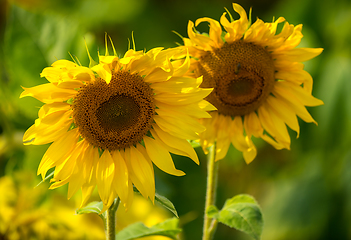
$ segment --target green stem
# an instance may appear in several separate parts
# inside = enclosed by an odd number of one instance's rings
[[[105,231],[106,229],[106,240],[115,240],[116,230],[116,212],[118,208],[120,201],[121,200],[117,197],[107,211],[106,216]]]
[[[215,144],[209,148],[209,152],[207,156],[207,182],[206,195],[205,210],[204,217],[203,236],[202,240],[208,240],[212,239],[214,233],[217,225],[217,223],[213,222],[211,224],[211,220],[206,213],[209,206],[214,205],[215,205],[216,197],[217,184],[218,172],[218,166],[219,166],[218,162],[215,162],[216,149],[216,145]]]
[[[218,224],[218,220],[216,219],[212,219],[211,223],[208,230],[210,238],[211,240],[216,230]]]

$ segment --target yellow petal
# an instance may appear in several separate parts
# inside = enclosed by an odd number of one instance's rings
[[[229,129],[231,137],[231,141],[234,147],[240,151],[243,152],[243,156],[245,161],[247,164],[251,162],[256,156],[257,152],[256,148],[252,142],[250,137],[248,136],[244,136],[243,129],[242,117],[240,116],[236,116],[233,121],[232,121]]]
[[[113,181],[115,172],[115,165],[110,153],[107,149],[103,153],[97,163],[96,172],[96,179],[98,190],[99,195],[102,201],[104,206],[102,212],[108,208],[112,203],[115,199],[116,195],[112,186]]]
[[[67,103],[61,102],[55,102],[57,103],[52,103],[43,105],[40,109],[38,113],[39,118],[43,119],[44,118],[54,113],[61,111],[68,111],[71,107],[71,105]]]
[[[212,19],[207,17],[203,17],[205,18],[200,18],[196,20],[195,25],[196,26],[197,26],[202,22],[209,22],[210,24],[210,28],[209,35],[213,43],[211,43],[212,46],[218,48],[219,48],[223,45],[223,41],[221,37],[222,35],[222,30],[221,26],[218,21]]]
[[[188,93],[176,94],[164,93],[158,94],[154,96],[154,99],[158,101],[172,105],[182,105],[194,103],[197,103],[201,101],[212,92],[213,89],[196,89],[198,90]]]
[[[267,132],[274,138],[285,146],[285,148],[289,149],[290,147],[290,137],[287,130],[285,123],[267,106],[267,103],[263,103],[258,109],[258,115],[262,125]]]
[[[70,156],[66,158],[63,162],[58,164],[55,169],[54,176],[49,182],[54,182],[49,189],[53,189],[64,185],[68,182],[68,192],[67,196],[69,200],[76,192],[80,188],[81,188],[84,182],[84,179],[80,172],[82,160],[83,155],[87,145],[79,142],[75,147]]]
[[[174,108],[173,106],[163,103],[159,102],[157,103],[157,107],[163,110],[171,112],[186,114],[187,115],[198,119],[201,118],[211,118],[210,114],[205,111],[214,110],[216,110],[213,105],[204,100],[200,102],[202,103],[196,104],[181,105]]]
[[[132,62],[133,59],[134,61],[135,57],[133,56],[126,57],[126,56],[122,58],[119,60],[119,63],[126,65]],[[126,66],[125,68],[127,68]]]
[[[279,142],[277,142],[267,135],[265,134],[264,134],[260,137],[264,140],[278,150],[280,150],[285,148],[287,147],[283,146],[285,145]]]
[[[41,174],[43,178],[45,178],[46,172],[51,168],[64,160],[70,154],[77,144],[79,135],[77,129],[74,129],[69,131],[54,142],[52,143],[44,155],[40,163],[38,170],[38,174]]]
[[[291,70],[283,71],[285,70],[280,70],[275,73],[276,80],[277,79],[279,79],[288,81],[295,84],[299,85],[303,84],[303,89],[307,91],[310,95],[312,93],[313,81],[312,77],[307,71],[303,70]]]
[[[42,123],[46,124],[51,125],[55,124],[61,116],[65,114],[71,107],[69,104],[65,103],[53,103],[49,104],[46,104],[41,107],[38,113],[38,115]]]
[[[178,66],[180,67],[175,67],[173,75],[173,77],[180,77],[184,76],[187,71],[189,70],[190,64],[190,58],[188,53],[188,49],[187,51],[187,55],[186,53],[185,59],[182,64],[182,65]],[[174,67],[176,61],[173,61],[172,64]]]
[[[295,48],[287,51],[283,51],[279,52],[279,54],[272,53],[272,57],[275,58],[282,58],[288,61],[297,62],[302,62],[307,61],[319,55],[324,50],[321,48]]]
[[[59,138],[67,132],[72,122],[72,119],[70,118],[71,114],[70,112],[67,112],[57,118],[56,120],[57,122],[53,125],[49,125],[41,122],[38,118],[33,125],[26,131],[23,137],[23,143],[26,145],[40,145],[50,143],[54,141]]]
[[[171,122],[175,120],[176,119],[169,117],[165,116],[161,117],[155,114],[154,119],[154,120],[159,127],[164,131],[167,132],[172,135],[178,137],[182,139],[196,140],[200,136],[195,132],[194,132],[193,128],[182,121],[180,122]]]
[[[176,62],[180,60],[180,58],[183,58],[187,56],[187,49],[182,46],[177,46],[179,47],[165,49],[157,53],[156,57],[155,58],[156,62],[161,62],[166,60],[164,59],[172,59],[172,61],[171,62],[174,67],[177,67],[182,66],[178,63]],[[181,62],[183,63],[185,59],[179,62]],[[176,64],[173,64],[174,63]]]
[[[217,110],[217,108],[213,105],[207,101],[205,100],[203,100],[198,104],[200,108],[206,111],[208,111],[208,112]]]
[[[245,130],[248,136],[250,136],[252,135],[258,138],[259,137],[263,134],[263,129],[260,122],[258,117],[255,111],[245,115],[244,120],[244,124]]]
[[[92,69],[92,70],[98,74],[100,78],[104,79],[105,80],[107,84],[109,84],[112,78],[112,75],[111,70],[108,65],[100,64],[93,66]]]
[[[122,156],[125,160],[126,165],[127,165],[129,176],[134,185],[145,198],[148,198],[148,194],[146,189],[142,181],[143,180],[141,175],[139,174],[138,176],[134,171],[132,165],[133,160],[131,157],[131,149],[126,147],[125,152],[120,152]]]
[[[95,181],[96,172],[95,174],[95,172],[97,163],[99,159],[99,154],[98,149],[89,144],[85,139],[81,140],[81,142],[85,144],[85,150],[83,154],[84,154],[82,158],[83,160],[81,164],[81,173],[83,177],[85,182],[90,182]]]
[[[265,41],[261,38],[263,38],[263,34],[268,30],[265,24],[261,19],[257,19],[256,22],[251,25],[249,29],[245,32],[244,39],[245,41],[250,42],[254,42],[259,44]]]
[[[231,140],[234,147],[240,151],[244,152],[247,147],[248,147],[245,140],[243,130],[243,125],[241,116],[235,116],[232,122],[231,123],[230,128]]]
[[[134,184],[138,189],[142,195],[146,198],[150,197],[151,198],[155,195],[155,191],[154,172],[151,163],[147,160],[142,153],[133,146],[125,149],[125,158],[126,162],[128,161],[131,167],[129,169],[132,174],[131,177]]]
[[[146,150],[150,158],[155,165],[163,171],[167,173],[172,175],[179,176],[185,175],[184,171],[178,170],[176,169],[172,159],[168,151],[164,148],[155,140],[149,137],[145,136],[143,139],[144,141]]]
[[[164,48],[154,48],[144,55],[140,55],[140,57],[136,58],[134,56],[134,62],[133,60],[130,64],[130,68],[131,74],[138,73],[145,75],[149,73],[149,72],[153,69],[149,67],[152,66],[155,64],[155,55],[156,55]]]
[[[67,71],[62,71],[59,76],[59,79],[56,84],[57,84],[58,87],[62,88],[66,88],[71,89],[78,88],[84,86],[84,83],[90,81],[90,79],[84,79],[87,81],[83,81],[75,78],[75,75],[81,74],[84,75],[86,70],[82,67],[78,67]],[[94,77],[94,76],[95,75],[91,76]]]
[[[301,32],[302,28],[302,24],[295,26],[286,22],[285,23],[281,31],[276,37],[276,38],[284,40],[280,44],[275,50],[278,51],[282,51],[295,48],[295,47],[299,45],[303,36]]]
[[[24,88],[23,86],[24,91],[21,93],[20,98],[26,97],[27,96],[31,96],[39,100],[40,101],[45,103],[62,102],[74,97],[77,93],[77,91],[75,90],[59,88],[54,85],[50,83],[48,83],[29,88]]]
[[[196,90],[198,87],[202,82],[202,78],[198,78],[180,77],[173,77],[166,81],[152,84],[151,87],[157,95],[157,93],[160,93],[164,92],[175,93],[179,93],[186,92],[184,91],[189,92],[189,90]]]
[[[116,197],[116,193],[112,192],[108,197],[107,201],[105,204],[103,201],[103,208],[99,214],[101,214],[105,212],[110,207],[114,201]]]
[[[70,180],[68,186],[67,199],[69,200],[82,186],[84,182],[84,180],[82,176],[81,177],[80,173],[78,169],[80,168],[76,167],[73,173],[70,178]]]
[[[292,33],[288,35],[290,37],[287,37],[284,43],[279,49],[280,50],[285,50],[292,49],[298,46],[300,43],[303,36],[302,32],[301,34],[302,28],[302,24],[300,24],[296,26],[293,26],[291,23],[290,27],[294,29],[293,30]]]
[[[243,34],[244,34],[248,27],[249,21],[248,23],[247,15],[244,9],[238,4],[233,3],[233,9],[240,15],[240,19],[232,22],[229,22],[225,16],[226,14],[225,12],[220,19],[220,22],[227,32],[227,33],[225,37],[226,42],[231,43],[241,38]]]
[[[168,66],[167,68],[163,67],[157,67],[152,70],[144,79],[145,82],[150,83],[163,82],[169,80],[173,75],[173,68],[172,64],[171,64],[168,59]]]
[[[154,60],[158,59],[156,58],[161,56],[159,55],[161,54],[163,49],[165,48],[163,47],[157,47],[155,48],[154,48],[148,51],[145,55],[146,56]],[[164,60],[164,57],[163,58]]]
[[[282,71],[296,72],[301,71],[304,69],[304,64],[299,62],[294,62],[288,61],[283,58],[281,59],[275,59],[274,61],[274,65],[275,69],[277,72]],[[280,78],[275,78],[278,79]]]
[[[48,81],[52,83],[56,83],[60,81],[61,77],[60,76],[62,73],[63,72],[62,69],[57,68],[53,67],[45,67],[40,75],[41,77],[45,77]]]
[[[119,196],[123,204],[127,203],[128,202],[129,186],[129,178],[128,169],[126,164],[123,158],[120,153],[121,152],[117,150],[112,152],[112,157],[114,161],[115,165],[115,173],[114,186],[118,196]]]
[[[86,204],[89,200],[96,186],[95,183],[91,182],[92,183],[84,183],[81,188],[82,194],[82,200],[81,204],[79,208],[81,208],[86,205]]]
[[[149,156],[144,146],[139,143],[137,143],[136,146],[137,151],[139,151],[145,159],[146,160],[146,164],[150,167],[152,175],[153,176],[154,176],[153,165],[152,161]],[[150,188],[152,190],[151,193],[152,194],[151,196],[149,195],[150,200],[154,203],[155,197],[155,182],[153,177],[153,181],[149,181],[150,185],[151,185]]]
[[[191,21],[189,21],[188,24],[188,35],[192,42],[193,42],[204,50],[211,50],[210,46],[211,46],[210,44],[212,40],[208,37],[204,35],[199,34],[195,32],[194,23]]]
[[[207,148],[213,145],[217,136],[217,132],[218,132],[216,127],[217,125],[216,123],[218,119],[218,115],[219,116],[217,112],[211,112],[211,114],[209,114],[213,117],[209,119],[201,119],[200,122],[206,127],[206,131],[203,132],[199,134],[200,138],[200,143],[206,155],[208,153]]]
[[[100,55],[99,58],[99,63],[108,64],[113,64],[111,63],[116,62],[120,59],[116,56],[104,56]]]
[[[144,51],[135,51],[134,49],[130,49],[124,54],[123,58],[119,59],[122,60],[124,58],[139,56],[143,56],[144,55]]]
[[[71,154],[61,159],[61,161],[57,161],[56,164],[54,175],[50,182],[55,182],[48,188],[50,189],[54,189],[62,186],[69,182],[71,180],[72,174],[76,165],[76,160],[79,155],[79,152],[75,151],[73,151],[80,147],[76,145],[74,149]]]
[[[297,138],[299,135],[299,130],[300,130],[298,121],[295,113],[287,104],[272,96],[269,96],[266,101],[268,105],[280,119],[282,119],[290,128],[296,132],[297,132]]]
[[[242,118],[241,116],[235,116],[230,125],[228,129],[231,136],[231,140],[234,147],[240,151],[244,151],[247,147],[246,142],[244,136]]]
[[[183,113],[158,108],[157,110],[156,108],[156,113],[161,117],[167,117],[167,119],[173,118],[172,119],[174,120],[171,120],[172,123],[181,124],[178,126],[183,127],[185,128],[183,129],[189,129],[189,131],[194,131],[192,132],[198,133],[203,132],[205,129],[205,127],[198,122],[197,119],[195,119]]]
[[[276,32],[278,24],[284,22],[286,18],[280,17],[278,19],[271,23],[265,23],[265,24],[267,27],[268,31],[266,31],[263,38],[266,39],[271,39],[275,37]]]
[[[247,164],[251,163],[255,158],[257,155],[257,150],[252,141],[250,137],[249,139],[249,136],[246,136],[245,139],[247,143],[247,145],[251,146],[250,148],[246,149],[247,150],[243,152],[243,156],[246,163]]]
[[[78,68],[74,68],[69,70],[69,74],[70,74],[73,76],[73,80],[78,80],[84,82],[91,82],[95,80],[95,76],[91,69],[90,69],[86,67],[80,67]]]
[[[84,83],[78,80],[68,80],[60,82],[56,85],[61,88],[72,89],[79,88],[84,86]]]
[[[150,129],[150,133],[152,134],[153,139],[154,139],[164,148],[169,152],[175,154],[184,156],[188,156],[184,152],[178,149],[174,148],[171,147],[164,143],[157,134],[154,129]],[[172,134],[171,136],[173,137]]]
[[[154,138],[159,138],[158,142],[162,142],[169,147],[169,151],[173,153],[189,157],[190,158],[196,163],[199,164],[199,161],[197,155],[195,151],[191,145],[187,140],[176,137],[164,131],[158,126],[157,125],[153,125],[153,129],[150,130]]]
[[[232,119],[231,121],[231,117],[220,115],[219,118],[219,123],[218,121],[219,126],[217,136],[216,152],[216,156],[215,161],[217,161],[224,158],[226,155],[228,151],[231,141],[231,139],[229,135],[228,129],[230,126]]]
[[[303,70],[291,70],[281,71],[282,70],[275,72],[275,78],[277,79],[284,80],[300,85],[303,83],[312,83],[313,81],[313,80],[310,74],[307,72]]]
[[[58,60],[54,62],[51,66],[57,68],[73,68],[78,66],[77,64],[71,61],[63,59],[59,60]]]
[[[216,149],[216,153],[215,160],[216,161],[223,159],[226,155],[228,151],[231,141],[229,137],[221,140],[217,139]],[[221,136],[223,132],[220,132],[218,135],[218,137],[222,137]]]
[[[294,112],[302,119],[306,122],[312,122],[316,124],[318,123],[312,118],[312,117],[306,109],[304,105],[301,103],[299,99],[288,91],[283,91],[275,86],[272,91],[275,96],[282,101],[283,101],[288,105],[289,105]]]
[[[80,160],[84,154],[83,153],[83,152],[86,148],[86,144],[81,144],[83,143],[79,142],[74,145],[74,148],[64,161],[62,161],[62,163],[56,165],[54,176],[57,179],[64,179],[70,176],[73,172],[75,167],[78,163],[78,160]]]
[[[317,106],[325,104],[321,100],[314,97],[307,91],[300,86],[290,82],[280,81],[275,84],[274,92],[279,92],[282,94],[287,94],[291,95],[291,94],[298,98],[301,103],[306,106]]]
[[[52,178],[50,181],[50,183],[52,183],[49,188],[50,190],[55,189],[59,187],[63,186],[69,182],[70,178],[71,177],[67,177],[67,178],[60,180],[62,179],[57,180],[56,178]]]
[[[84,157],[84,162],[82,172],[83,176],[85,180],[81,188],[82,190],[82,200],[81,207],[85,205],[89,199],[96,185],[96,170],[97,162],[98,162],[100,158],[99,156],[98,149],[93,147],[94,146],[89,145],[86,150]]]

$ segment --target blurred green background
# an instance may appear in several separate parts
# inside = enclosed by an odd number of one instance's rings
[[[295,25],[302,23],[304,37],[299,47],[321,47],[325,50],[320,56],[306,63],[306,69],[314,78],[314,96],[324,101],[325,105],[308,109],[317,122],[318,126],[300,121],[301,133],[298,140],[291,130],[291,150],[278,151],[257,139],[258,156],[250,165],[246,165],[240,153],[232,148],[225,159],[220,162],[219,186],[217,206],[221,208],[226,199],[240,193],[245,193],[253,195],[262,207],[265,223],[262,240],[339,240],[351,239],[351,44],[351,2],[347,0],[301,0],[269,1],[249,0],[238,2],[248,11],[253,7],[252,20],[258,18],[268,21],[282,16]],[[226,7],[236,19],[230,0],[213,1],[207,0],[186,1],[156,0],[108,0],[104,1],[88,0],[18,0],[10,1],[0,0],[0,197],[0,239],[6,239],[5,225],[9,224],[5,209],[17,209],[17,219],[23,217],[22,221],[17,221],[19,231],[30,232],[31,239],[48,239],[26,228],[39,219],[47,219],[40,213],[36,218],[24,217],[44,210],[54,214],[61,206],[70,207],[63,219],[71,218],[75,213],[75,208],[79,203],[79,196],[72,200],[66,200],[66,189],[47,190],[49,183],[43,183],[40,188],[33,188],[41,179],[36,174],[36,169],[47,146],[22,146],[22,137],[25,130],[34,123],[41,103],[33,98],[19,99],[21,86],[30,87],[47,82],[39,76],[43,68],[50,66],[56,59],[70,59],[69,53],[78,57],[81,63],[87,66],[88,62],[84,40],[93,56],[97,60],[97,50],[104,54],[104,37],[107,32],[113,40],[118,54],[123,55],[128,48],[128,42],[133,32],[137,50],[149,49],[161,46],[173,48],[180,39],[172,30],[186,37],[187,21],[207,16],[218,20]],[[177,167],[188,174],[183,177],[173,177],[155,169],[156,185],[159,193],[169,198],[175,205],[180,217],[180,225],[184,229],[180,239],[196,240],[201,238],[206,176],[206,164],[202,150],[196,149],[202,159],[200,167],[184,157],[174,157]],[[233,239],[244,240],[250,237],[221,224],[215,235],[216,240]],[[64,236],[74,239],[95,238],[101,235],[64,235],[75,227],[67,224],[65,228],[60,227],[60,216],[52,226]],[[99,218],[90,217],[81,231],[92,231],[92,225],[102,228]],[[20,209],[19,199],[25,199],[26,207]],[[198,29],[203,32],[208,30],[204,23]]]

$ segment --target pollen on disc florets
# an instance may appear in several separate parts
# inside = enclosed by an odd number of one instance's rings
[[[121,71],[113,73],[111,81],[108,85],[103,79],[99,78],[80,89],[73,102],[73,117],[81,135],[84,138],[91,144],[102,149],[115,150],[125,148],[140,142],[150,129],[153,122],[153,117],[155,113],[155,105],[153,99],[153,92],[148,83],[144,82],[143,78],[136,74],[131,74],[128,72]]]
[[[215,105],[219,113],[232,116],[240,115],[244,115],[252,111],[256,110],[269,95],[273,87],[275,79],[274,75],[275,71],[273,60],[270,54],[263,47],[250,43],[239,40],[232,43],[226,43],[220,48],[208,52],[199,59],[198,64],[198,74],[203,76],[203,81],[200,87],[208,88],[213,87],[214,91],[205,99]]]

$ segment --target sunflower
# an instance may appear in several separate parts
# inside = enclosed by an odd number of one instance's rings
[[[290,149],[290,138],[286,125],[299,134],[299,125],[297,115],[306,122],[313,122],[317,124],[308,112],[305,107],[323,105],[322,101],[312,96],[312,76],[304,70],[304,66],[301,62],[314,58],[322,52],[323,48],[294,48],[300,43],[302,36],[302,25],[293,26],[280,17],[271,23],[266,23],[259,19],[251,25],[243,8],[239,5],[233,3],[233,8],[240,16],[240,20],[234,20],[228,11],[231,21],[226,18],[227,11],[223,13],[219,22],[207,17],[198,19],[195,23],[188,21],[188,38],[183,38],[185,46],[192,57],[190,71],[190,75],[196,77],[203,76],[203,81],[200,87],[215,89],[206,99],[218,109],[211,112],[212,118],[201,120],[207,130],[200,134],[200,142],[204,150],[216,142],[216,160],[224,158],[231,143],[237,149],[242,152],[245,160],[248,164],[256,157],[257,151],[252,141],[252,136],[263,139],[277,149]],[[194,27],[203,22],[209,22],[209,34],[200,34]],[[282,30],[277,34],[278,23],[284,23]]]
[[[153,164],[165,172],[177,176],[183,176],[184,172],[175,168],[170,152],[191,158],[195,163],[199,163],[197,156],[187,139],[197,139],[199,133],[205,130],[197,119],[211,117],[206,111],[216,109],[204,99],[213,89],[198,88],[203,78],[192,78],[183,76],[190,66],[189,57],[184,61],[172,60],[172,57],[180,53],[180,49],[168,49],[156,48],[146,52],[129,49],[122,58],[118,58],[114,49],[114,55],[110,56],[107,49],[105,56],[99,56],[99,64],[88,68],[67,60],[58,60],[42,71],[41,76],[47,79],[48,83],[24,89],[20,97],[31,96],[45,103],[39,110],[39,117],[25,133],[23,138],[24,144],[38,145],[52,143],[44,155],[37,171],[44,179],[49,169],[55,168],[50,190],[68,183],[68,199],[81,188],[82,192],[82,206],[86,204],[96,186],[104,206],[103,212],[111,205],[117,196],[126,207],[131,205],[133,194],[133,184],[143,196],[154,201],[155,191]]]

